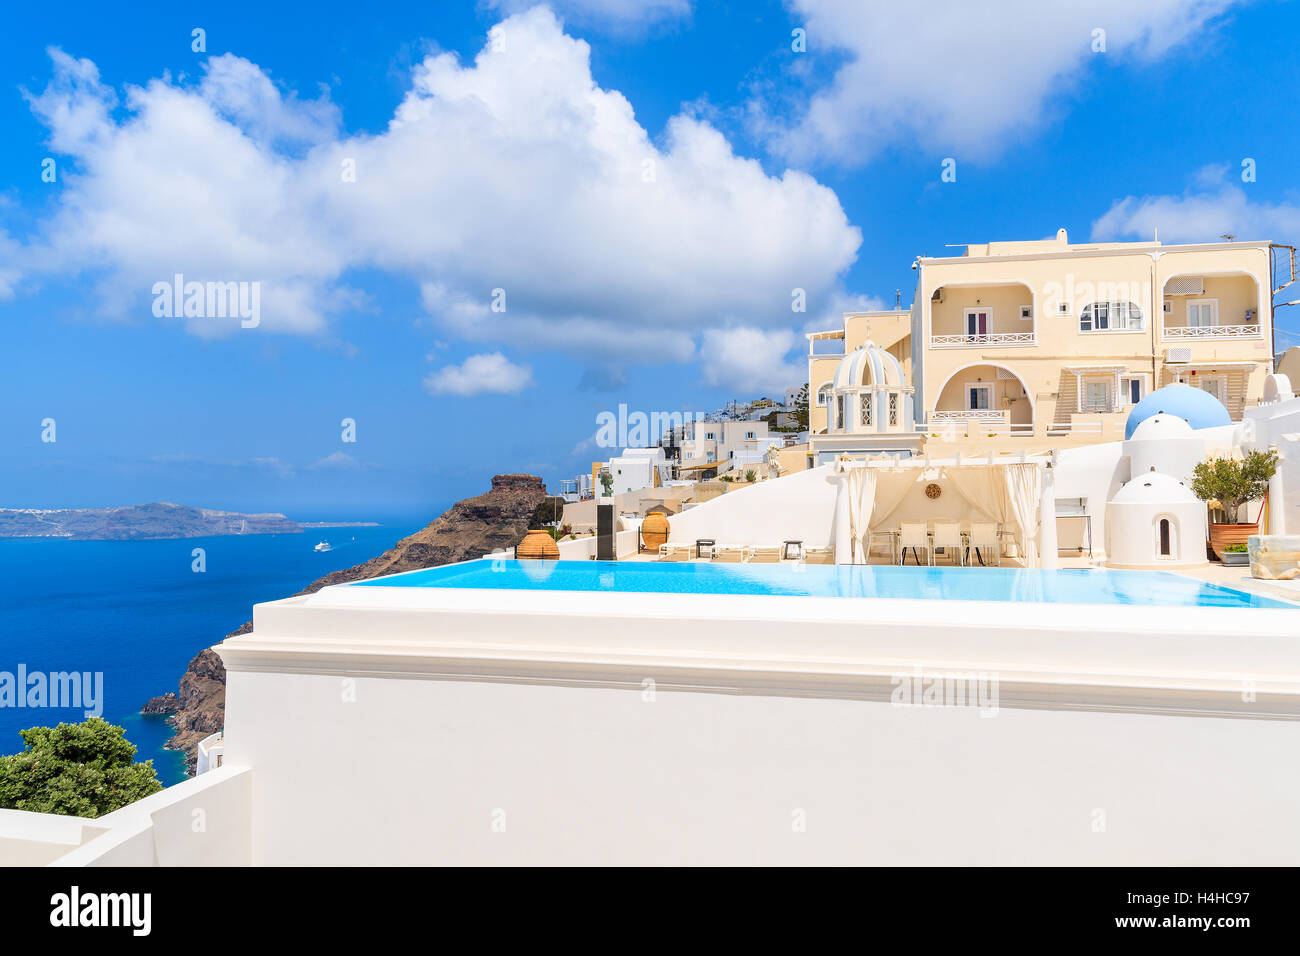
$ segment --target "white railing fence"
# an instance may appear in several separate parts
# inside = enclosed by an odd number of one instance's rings
[[[1163,330],[1163,338],[1168,339],[1230,338],[1255,338],[1261,335],[1260,326],[1256,323],[1247,325],[1211,326],[1166,326]]]
[[[931,335],[930,344],[932,348],[955,348],[989,346],[1031,346],[1035,344],[1035,332],[1015,332],[1013,333],[994,333],[971,335]]]

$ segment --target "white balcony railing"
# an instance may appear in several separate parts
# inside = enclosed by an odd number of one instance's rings
[[[936,410],[930,413],[930,422],[936,424],[955,422],[1008,423],[1008,412],[1004,410],[971,409],[969,410]]]
[[[1164,339],[1241,338],[1258,338],[1261,334],[1260,327],[1257,323],[1248,325],[1212,326],[1166,326],[1163,330]]]
[[[1035,332],[1016,332],[1012,333],[992,333],[972,335],[933,335],[930,339],[931,348],[963,348],[989,346],[999,347],[1016,346],[1033,346],[1035,342]]]

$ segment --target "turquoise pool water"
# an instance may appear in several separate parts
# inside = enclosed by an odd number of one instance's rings
[[[930,568],[926,567],[679,563],[484,560],[423,570],[347,586],[410,587],[535,591],[808,596],[1197,607],[1291,608],[1295,605],[1169,573],[1096,570],[1026,570],[1010,568]]]

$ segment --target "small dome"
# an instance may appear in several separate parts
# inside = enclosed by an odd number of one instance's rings
[[[844,357],[838,365],[832,385],[835,391],[869,386],[883,387],[890,386],[906,386],[901,362],[894,356],[869,341]]]
[[[1144,440],[1179,439],[1194,437],[1193,430],[1186,420],[1175,415],[1163,413],[1152,416],[1141,422],[1133,431],[1129,440],[1138,441]]]
[[[1215,397],[1202,389],[1181,383],[1176,383],[1155,390],[1133,406],[1126,423],[1125,438],[1130,440],[1140,424],[1152,417],[1166,414],[1184,419],[1193,430],[1232,424],[1231,419],[1224,405]]]
[[[1158,472],[1147,472],[1136,475],[1120,489],[1111,500],[1113,504],[1135,504],[1146,503],[1167,505],[1172,504],[1197,503],[1199,500],[1185,483],[1168,475]]]

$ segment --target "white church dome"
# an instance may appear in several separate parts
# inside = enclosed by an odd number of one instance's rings
[[[1191,491],[1184,482],[1163,473],[1151,471],[1136,475],[1119,490],[1110,501],[1115,504],[1140,504],[1144,503],[1165,505],[1174,504],[1198,503],[1199,499]]]
[[[906,386],[906,382],[901,364],[895,356],[869,341],[844,357],[837,367],[832,386],[835,391],[864,387]]]
[[[1187,420],[1172,414],[1161,413],[1144,420],[1137,426],[1128,440],[1132,441],[1151,440],[1178,439],[1194,437],[1194,432]]]

